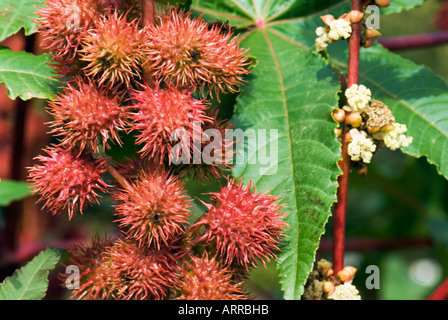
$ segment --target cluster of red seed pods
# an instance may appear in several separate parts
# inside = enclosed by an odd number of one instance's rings
[[[212,24],[169,6],[157,8],[154,25],[143,26],[139,16],[141,1],[71,0],[48,0],[43,8],[38,9],[38,23],[43,47],[49,51],[54,69],[65,85],[61,93],[48,106],[48,112],[54,119],[48,124],[59,142],[47,148],[48,155],[38,157],[39,162],[29,169],[30,179],[44,206],[53,214],[68,214],[69,219],[100,198],[100,194],[109,193],[115,202],[115,219],[121,232],[117,239],[95,239],[71,247],[69,263],[80,268],[80,286],[72,291],[72,299],[241,299],[246,296],[240,284],[248,268],[275,256],[285,224],[279,199],[266,193],[260,193],[234,179],[227,178],[228,184],[210,196],[213,204],[205,204],[208,211],[194,223],[190,223],[192,200],[186,193],[183,180],[191,176],[198,178],[226,176],[226,163],[183,164],[177,167],[171,163],[173,147],[172,134],[182,128],[187,134],[186,145],[193,148],[194,123],[199,123],[202,128],[215,128],[221,131],[232,126],[225,121],[218,120],[216,110],[211,110],[208,99],[224,92],[237,92],[250,63],[245,50],[239,49],[239,40],[226,25]],[[122,146],[122,134],[133,134],[139,151],[134,158],[118,163],[105,155],[112,145]],[[116,178],[117,183],[106,183],[106,171]],[[224,139],[222,149],[232,144]]]

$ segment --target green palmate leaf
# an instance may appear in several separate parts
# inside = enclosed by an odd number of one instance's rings
[[[265,28],[251,28],[245,33],[241,47],[250,48],[250,55],[255,56],[258,62],[237,100],[234,121],[245,133],[252,132],[255,138],[252,142],[245,141],[247,154],[242,161],[238,160],[241,150],[237,154],[237,162],[233,172],[235,176],[254,181],[258,189],[271,190],[272,194],[280,196],[287,209],[289,229],[285,231],[288,237],[278,260],[281,284],[286,299],[299,299],[303,291],[303,287],[313,266],[320,238],[325,230],[325,225],[331,213],[330,209],[336,198],[337,178],[340,173],[337,163],[340,157],[340,144],[335,137],[334,132],[337,124],[330,117],[332,108],[337,106],[339,85],[337,75],[319,56],[312,53],[309,47],[299,46],[282,32],[275,28],[276,22],[268,22],[269,18],[284,17],[280,11],[287,7],[296,7],[296,13],[308,14],[303,1],[230,1],[204,2],[204,10],[200,9],[203,2],[195,1],[192,6],[198,11],[207,13],[209,19],[220,17],[233,21],[241,26],[265,24]],[[298,32],[309,32],[305,27]],[[267,137],[262,140],[265,130]]]
[[[23,101],[32,98],[53,99],[60,84],[58,80],[54,78],[51,67],[46,64],[49,58],[47,55],[35,55],[25,52],[16,52],[4,47],[0,47],[0,83],[4,83],[8,90],[8,95],[12,100],[19,96]]]
[[[344,8],[347,13],[350,8],[350,0],[335,1],[331,0],[282,0],[278,1],[262,0],[232,0],[228,1],[224,0],[209,1],[205,0],[193,0],[191,8],[198,13],[203,14],[205,19],[211,20],[218,19],[225,21],[229,21],[233,26],[244,27],[253,25],[257,19],[261,20],[267,23],[281,20],[301,18],[301,19],[307,15],[313,16],[317,16],[335,8]],[[379,9],[382,14],[388,14],[397,13],[417,7],[423,4],[427,0],[393,0],[389,7]]]
[[[336,93],[339,88],[336,74],[318,58],[309,51],[299,50],[279,36],[267,30],[263,31],[256,30],[245,38],[243,45],[251,43],[251,53],[257,57],[259,64],[253,71],[253,77],[238,98],[237,108],[233,120],[242,129],[252,129],[257,133],[264,134],[264,130],[278,129],[277,138],[269,136],[267,144],[261,143],[259,135],[255,146],[249,146],[247,161],[236,165],[233,172],[235,176],[253,180],[261,190],[270,190],[273,194],[283,197],[283,203],[287,205],[288,239],[278,260],[282,285],[287,299],[297,299],[302,294],[303,286],[313,265],[315,252],[318,248],[320,236],[325,232],[324,227],[330,214],[331,205],[336,199],[335,195],[339,170],[336,164],[340,154],[340,148],[334,134],[335,125],[330,116],[332,108],[337,105]],[[265,153],[270,157],[269,167],[261,164]]]
[[[25,35],[29,35],[37,31],[37,29],[33,20],[35,18],[34,11],[36,10],[36,6],[40,6],[42,1],[40,0],[0,0],[0,41],[1,41],[13,34],[17,33],[23,27],[25,31]]]
[[[51,247],[41,252],[23,267],[15,271],[15,272],[11,277],[7,277],[0,285],[0,300],[37,300],[42,299],[45,297],[48,286],[48,274],[57,264],[64,250],[59,248]]]
[[[265,21],[270,21],[289,18],[312,13],[326,8],[334,4],[334,0],[321,0],[317,1],[301,0],[282,0],[278,1],[262,0],[232,0],[228,1],[224,0],[211,1],[203,0],[193,0],[192,9],[204,15],[205,18],[210,20],[219,19],[226,21],[227,19],[233,26],[244,26],[253,24],[257,19],[261,19]]]
[[[22,181],[18,181],[2,180],[0,178],[0,206],[8,206],[11,202],[19,200],[31,195],[28,184]]]

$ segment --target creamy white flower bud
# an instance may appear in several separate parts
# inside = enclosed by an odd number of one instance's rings
[[[345,39],[347,39],[351,34],[352,30],[350,22],[343,19],[338,19],[333,21],[330,24],[329,38],[335,41],[340,39],[339,38],[341,37]]]
[[[319,52],[325,50],[329,43],[339,40],[340,37],[347,39],[350,35],[352,31],[351,27],[350,22],[343,19],[333,20],[333,21],[329,22],[329,26],[325,27],[320,27],[316,28],[315,32],[318,37],[315,41],[316,50]]]
[[[336,286],[335,290],[329,295],[328,295],[327,299],[332,300],[361,300],[361,298],[358,291],[355,286],[349,283],[346,283]]]
[[[318,37],[320,37],[324,34],[326,33],[326,28],[322,27],[317,27],[315,31],[315,32]]]
[[[367,107],[369,104],[371,100],[371,91],[363,85],[352,84],[345,92],[345,95],[347,99],[347,101],[349,105],[353,111],[360,111]]]
[[[407,132],[407,127],[403,124],[396,123],[394,124],[395,128],[393,130],[385,132],[384,135],[383,139],[384,143],[389,149],[394,150],[398,149],[402,147],[406,147],[410,145],[412,143],[413,139],[412,137],[408,137],[403,134]]]
[[[315,44],[316,48],[317,52],[318,52],[322,51],[326,49],[328,45],[328,41],[327,43],[322,37],[318,37],[317,39],[316,37]]]
[[[349,133],[351,134],[352,140],[348,145],[348,149],[347,151],[349,155],[353,161],[361,161],[361,160],[365,163],[370,163],[373,153],[376,149],[376,146],[371,138],[366,136],[368,135],[363,131],[360,132],[356,129],[351,129]]]

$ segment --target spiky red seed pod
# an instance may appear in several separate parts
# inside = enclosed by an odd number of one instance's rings
[[[235,142],[232,135],[227,134],[228,130],[232,130],[234,126],[227,120],[218,120],[218,110],[210,110],[208,113],[212,121],[204,124],[203,129],[204,133],[201,138],[202,159],[201,163],[195,163],[192,161],[186,164],[172,165],[175,171],[185,175],[194,177],[196,179],[200,180],[215,179],[224,177],[226,171],[232,166],[235,153]]]
[[[106,248],[113,245],[114,241],[110,238],[100,238],[96,235],[90,243],[77,243],[68,248],[69,257],[68,266],[76,266],[79,270],[79,287],[72,288],[72,293],[69,299],[85,300],[108,299],[113,295],[111,281],[108,271],[109,270],[107,262],[103,259],[102,255]],[[61,278],[63,281],[63,285],[66,285],[67,277],[72,273],[62,273]]]
[[[160,169],[158,170],[144,171],[140,175],[138,180],[133,183],[130,183],[128,188],[122,190],[115,195],[115,199],[120,203],[116,206],[116,214],[119,218],[120,227],[125,228],[127,237],[136,241],[142,246],[150,247],[151,246],[160,249],[162,245],[168,246],[170,242],[179,237],[184,230],[190,216],[191,199],[186,195],[183,186],[176,176],[171,175],[165,170]]]
[[[176,257],[169,249],[165,248],[161,250],[149,250],[146,248],[139,247],[137,243],[130,241],[117,240],[114,246],[108,248],[104,256],[110,263],[110,271],[114,281],[113,285],[115,292],[117,298],[128,300],[132,299],[139,300],[151,299],[160,300],[168,297],[170,289],[175,285],[180,276],[180,268],[177,264]]]
[[[283,236],[282,232],[286,225],[283,219],[282,206],[276,202],[281,198],[265,193],[252,192],[250,183],[244,188],[242,182],[231,179],[226,186],[221,188],[220,192],[211,194],[210,200],[216,204],[205,204],[208,210],[192,227],[204,225],[206,230],[199,240],[205,240],[206,245],[211,245],[217,252],[226,264],[235,264],[246,268],[250,265],[255,267],[259,258],[265,266],[265,259],[269,261],[269,257],[275,257],[275,251],[279,250],[277,245]]]
[[[78,157],[78,152],[75,150],[69,150],[58,147],[50,147],[45,150],[49,156],[39,156],[35,158],[43,163],[29,168],[29,174],[33,189],[33,193],[41,195],[38,202],[44,202],[44,208],[46,208],[53,214],[60,214],[67,211],[69,218],[70,220],[76,212],[82,213],[85,206],[99,200],[99,196],[97,192],[105,192],[108,186],[103,180],[101,176],[107,169],[106,159],[93,159],[87,156],[82,155]]]
[[[64,89],[64,93],[60,94],[54,102],[49,102],[48,112],[56,119],[48,124],[53,128],[52,133],[63,137],[61,145],[70,148],[78,148],[80,153],[87,148],[97,153],[100,151],[98,144],[100,142],[102,149],[109,148],[109,142],[113,141],[117,143],[121,146],[121,141],[119,136],[119,132],[124,130],[128,124],[126,109],[120,105],[118,93],[100,89],[91,83],[86,83],[78,80],[75,86],[69,85]]]
[[[183,276],[178,284],[180,295],[177,299],[182,300],[243,300],[247,298],[241,288],[241,283],[232,282],[233,272],[225,266],[221,266],[214,258],[209,258],[206,254],[201,257],[191,256],[191,263],[185,259],[183,267]]]
[[[220,26],[209,26],[201,17],[194,19],[190,19],[190,13],[177,12],[173,10],[169,14],[161,18],[159,22],[147,28],[148,39],[146,43],[147,61],[149,68],[154,75],[168,82],[181,86],[189,85],[196,86],[202,91],[207,88],[213,94],[218,95],[219,91],[226,91],[235,92],[244,75],[250,73],[246,68],[249,63],[248,58],[243,55],[247,52],[239,49],[239,39],[231,36],[230,29],[226,30]]]
[[[97,80],[99,86],[104,85],[109,88],[121,84],[128,87],[132,79],[141,77],[140,72],[141,64],[144,60],[144,53],[142,49],[143,43],[143,34],[138,28],[138,21],[134,20],[128,23],[126,16],[120,16],[115,12],[108,16],[100,16],[94,20],[94,27],[90,29],[84,37],[82,43],[83,48],[80,51],[80,59],[88,64],[83,69],[88,77],[92,77]]]
[[[150,158],[161,164],[167,160],[170,164],[173,159],[178,159],[179,155],[177,152],[173,152],[173,146],[177,145],[181,146],[185,150],[189,150],[187,157],[188,162],[196,145],[194,143],[195,139],[201,139],[203,124],[213,122],[205,113],[207,106],[205,101],[195,99],[188,94],[170,85],[163,89],[156,82],[154,88],[145,85],[142,91],[134,91],[133,99],[137,103],[130,108],[136,112],[129,113],[133,122],[132,127],[137,133],[137,138],[136,143],[143,146],[140,151],[144,157],[148,155]]]
[[[51,61],[54,62],[55,69],[64,76],[74,75],[79,69],[74,67],[81,40],[87,34],[87,30],[91,27],[96,8],[94,0],[46,0],[43,8],[39,8],[36,10],[38,30],[42,37],[41,46],[51,52],[53,56]]]

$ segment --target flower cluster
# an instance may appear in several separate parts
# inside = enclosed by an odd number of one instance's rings
[[[362,300],[358,290],[352,283],[357,270],[355,267],[347,266],[335,274],[332,263],[324,259],[320,259],[316,264],[307,281],[302,299],[307,300]]]
[[[225,92],[236,92],[251,62],[228,24],[212,24],[166,5],[156,9],[154,25],[142,25],[141,2],[126,0],[49,0],[37,12],[38,29],[44,39],[43,44],[52,57],[52,64],[66,86],[48,106],[51,132],[59,141],[47,149],[48,156],[39,156],[35,165],[29,169],[30,180],[44,207],[53,214],[68,214],[69,220],[108,193],[113,203],[115,222],[119,232],[116,238],[95,238],[89,243],[78,243],[69,249],[69,264],[80,268],[79,287],[72,289],[71,299],[246,299],[241,283],[249,269],[276,256],[285,226],[280,199],[267,193],[258,193],[253,185],[227,177],[227,184],[218,192],[211,194],[209,203],[203,203],[208,211],[193,222],[193,202],[184,187],[185,178],[225,178],[229,163],[178,163],[180,158],[189,160],[209,144],[211,139],[203,130],[214,129],[222,133],[232,125],[219,118],[217,110],[211,108],[210,100]],[[234,142],[225,139],[219,143],[213,140],[214,156],[221,160],[230,160]],[[123,151],[125,160],[114,157],[113,148]],[[128,142],[139,150],[127,152],[126,146]],[[106,177],[115,181],[106,184]]]
[[[371,91],[363,85],[354,84],[344,92],[347,100],[349,110],[346,111],[361,111],[366,108],[369,104],[371,100]]]
[[[379,133],[374,135],[375,139],[383,140],[384,143],[389,149],[394,150],[404,147],[408,146],[412,143],[413,137],[407,137],[404,133],[408,132],[407,131],[406,125],[397,123],[395,123],[393,128],[389,131]]]
[[[330,43],[336,42],[340,39],[347,39],[351,36],[352,30],[352,24],[358,23],[362,22],[362,26],[366,26],[364,12],[356,10],[351,11],[343,14],[337,19],[332,15],[328,14],[320,17],[325,26],[326,27],[317,27],[315,31],[317,37],[315,41],[316,52],[324,52]],[[381,36],[381,34],[377,29],[365,27],[361,37],[361,45],[366,48],[372,45],[372,39]],[[374,2],[381,7],[387,7],[389,4],[389,0],[378,0]],[[364,1],[364,8],[369,4],[369,1]]]
[[[361,300],[361,298],[357,289],[353,284],[349,283],[344,283],[335,287],[334,291],[330,294],[327,297],[328,300]]]
[[[325,27],[318,27],[315,32],[318,37],[315,41],[316,50],[319,52],[325,50],[329,44],[337,41],[341,38],[346,39],[350,37],[352,31],[350,19],[346,17],[342,18],[336,19],[331,15],[327,15],[321,17],[321,18],[325,25]]]
[[[337,109],[334,113],[334,118],[339,122],[345,122],[350,128],[346,137],[348,144],[347,152],[353,162],[364,163],[370,163],[374,153],[384,146],[392,150],[396,150],[400,148],[409,146],[412,142],[413,138],[405,135],[407,128],[404,124],[397,123],[389,107],[382,102],[371,98],[371,91],[363,85],[354,84],[345,90],[345,95],[347,103],[342,109]]]
[[[373,153],[376,149],[376,146],[371,138],[367,137],[367,133],[365,131],[361,131],[361,132],[354,128],[349,131],[350,135],[352,139],[348,146],[348,153],[350,156],[352,161],[362,161],[365,163],[370,163]]]

